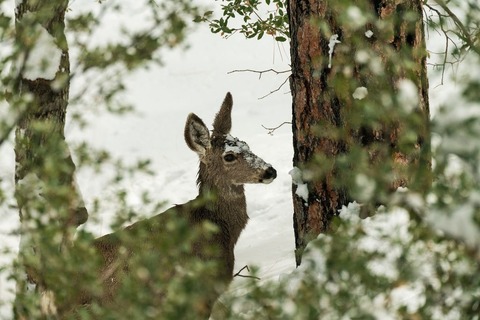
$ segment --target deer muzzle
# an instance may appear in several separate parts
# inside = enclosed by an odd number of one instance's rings
[[[268,184],[272,182],[277,176],[277,174],[276,170],[272,167],[270,165],[265,171],[260,181],[261,183]]]

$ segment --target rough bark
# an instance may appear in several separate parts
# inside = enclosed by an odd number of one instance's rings
[[[64,20],[68,1],[41,1],[25,0],[15,9],[16,27],[17,33],[16,37],[17,47],[21,53],[21,65],[17,66],[18,78],[13,94],[24,99],[25,105],[23,109],[15,105],[10,106],[22,110],[16,129],[15,146],[16,167],[15,171],[16,195],[22,227],[20,261],[23,261],[26,274],[26,282],[43,287],[42,270],[49,268],[47,258],[42,257],[42,247],[55,246],[59,253],[62,248],[70,244],[75,228],[87,221],[88,215],[74,180],[75,167],[64,136],[65,118],[69,95],[69,84],[70,68],[67,42],[64,34],[65,24]],[[29,79],[24,76],[25,65],[35,41],[32,31],[35,24],[39,24],[46,29],[62,52],[60,63],[54,79]],[[26,283],[19,280],[17,300],[21,302],[22,295],[26,294]],[[15,309],[17,318],[29,318],[19,303]],[[32,232],[42,232],[46,230],[53,233],[42,236],[32,236]],[[38,231],[31,228],[36,222]],[[27,13],[29,18],[22,20]],[[38,243],[39,238],[44,243]],[[31,264],[26,261],[36,261]],[[33,260],[30,256],[37,256]]]
[[[288,0],[288,8],[290,29],[292,69],[291,86],[293,101],[293,124],[294,166],[303,170],[303,179],[308,187],[308,199],[297,194],[297,183],[292,186],[294,209],[294,222],[297,266],[301,263],[301,256],[306,244],[320,233],[327,232],[331,220],[342,206],[355,199],[356,193],[351,186],[357,173],[364,173],[367,177],[377,172],[385,172],[384,177],[376,177],[376,194],[367,200],[371,206],[382,203],[388,193],[402,185],[421,192],[427,189],[430,182],[429,166],[430,161],[428,120],[429,116],[426,70],[426,54],[422,16],[422,4],[420,0],[391,1],[387,0],[339,1]],[[400,79],[409,79],[418,89],[418,103],[409,114],[401,110],[401,101],[396,98]],[[365,19],[360,26],[348,16],[352,6],[357,6]],[[381,68],[377,70],[360,59],[357,53],[367,52],[369,61],[381,61]],[[368,96],[361,100],[353,99],[352,94],[358,87],[367,87]],[[329,45],[332,35],[336,34],[340,43],[335,44],[333,51]],[[348,158],[354,153],[361,155],[355,161]],[[386,92],[392,99],[391,103],[385,103]],[[367,30],[371,30],[374,36],[368,37],[364,35]],[[359,160],[365,158],[368,164],[362,167],[363,162]],[[409,138],[414,131],[415,139]]]

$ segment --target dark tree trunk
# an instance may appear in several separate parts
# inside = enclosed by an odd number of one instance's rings
[[[429,118],[426,69],[426,52],[422,16],[422,0],[391,1],[387,0],[343,1],[332,0],[328,1],[288,0],[288,8],[291,40],[293,117],[294,166],[299,168],[303,174],[293,184],[294,222],[297,266],[301,261],[301,255],[308,242],[319,234],[328,231],[330,222],[342,206],[353,200],[364,202],[370,208],[386,201],[388,194],[400,186],[407,186],[415,191],[424,192],[430,184]],[[405,86],[416,87],[417,104],[405,112],[404,101],[396,95],[404,84],[402,79],[408,79]],[[375,181],[373,195],[362,197],[362,185],[357,178],[359,174]],[[299,183],[305,183],[308,188],[308,197],[298,191]],[[359,96],[354,94],[359,87]],[[356,20],[354,13],[360,13]]]
[[[70,68],[67,42],[64,34],[65,24],[64,20],[68,2],[64,0],[53,1],[47,0],[40,1],[24,0],[15,10],[17,37],[17,47],[20,53],[22,64],[18,66],[18,80],[14,92],[16,104],[12,104],[11,108],[17,108],[21,114],[17,125],[15,142],[16,168],[15,172],[16,194],[22,227],[20,260],[24,263],[28,283],[42,286],[44,282],[41,271],[49,267],[47,258],[41,255],[43,248],[57,248],[58,252],[70,242],[76,227],[84,223],[87,219],[88,215],[74,180],[75,166],[65,140],[64,132],[66,109],[68,104]],[[57,52],[61,52],[60,63],[53,77],[39,75],[33,76],[29,73],[27,60],[34,59],[38,51],[32,50],[40,39],[39,30],[46,30],[55,43]],[[19,281],[17,298],[20,302],[26,293],[27,283]],[[22,309],[21,302],[15,308],[17,318],[29,317]],[[51,61],[39,61],[39,63],[48,63]]]

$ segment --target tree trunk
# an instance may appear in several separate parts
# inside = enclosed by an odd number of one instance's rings
[[[301,256],[306,244],[320,233],[328,231],[330,222],[342,206],[354,200],[364,203],[366,209],[386,202],[390,193],[400,186],[407,186],[412,190],[423,193],[428,189],[430,182],[430,166],[428,88],[426,73],[426,52],[422,16],[422,0],[393,1],[389,0],[327,1],[288,0],[288,7],[291,43],[292,74],[291,87],[293,99],[293,122],[294,166],[299,168],[292,187],[294,206],[294,222],[297,266],[301,263]],[[306,185],[309,194],[303,191]]]
[[[17,318],[29,318],[33,315],[25,309],[23,302],[29,288],[36,287],[36,291],[41,291],[44,284],[43,273],[46,269],[53,273],[57,267],[49,266],[50,260],[44,253],[48,251],[56,252],[60,255],[61,248],[69,244],[76,227],[84,223],[88,217],[83,201],[74,181],[75,166],[65,140],[64,132],[66,109],[68,105],[70,68],[67,42],[64,34],[65,22],[65,12],[68,4],[68,0],[48,1],[23,0],[17,7],[15,12],[17,36],[16,42],[19,53],[18,79],[15,89],[16,103],[12,103],[11,107],[22,111],[16,130],[15,146],[16,164],[15,172],[16,194],[21,223],[21,245],[19,257],[26,273],[26,279],[20,275],[17,288],[17,300],[15,311]],[[52,73],[47,71],[49,64],[56,64]],[[45,52],[57,52],[58,56],[45,56]],[[41,59],[42,52],[47,59]],[[49,45],[54,48],[45,48]]]

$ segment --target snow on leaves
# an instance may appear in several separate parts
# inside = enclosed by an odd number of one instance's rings
[[[398,95],[399,103],[405,111],[409,113],[414,111],[419,105],[419,94],[417,86],[410,80],[406,79],[402,79],[397,83],[398,91]]]
[[[356,99],[361,100],[365,98],[368,94],[368,89],[365,87],[357,87],[352,95],[353,98]]]
[[[365,36],[368,38],[371,38],[373,35],[374,34],[372,30],[368,30],[365,32]]]
[[[269,291],[273,298],[267,301],[282,301],[280,305],[275,305],[275,314],[282,318],[357,319],[452,319],[467,319],[469,315],[478,314],[478,301],[480,294],[477,272],[477,263],[455,242],[442,237],[424,225],[412,220],[408,211],[400,207],[382,208],[373,216],[363,220],[359,219],[360,204],[351,203],[340,211],[340,219],[333,222],[335,230],[330,234],[320,234],[316,240],[310,242],[303,253],[302,264],[290,274],[281,276],[279,283],[262,284],[262,289]],[[267,318],[262,308],[266,301],[259,301],[256,318]],[[244,304],[250,308],[244,311],[251,313],[256,309],[250,304]]]
[[[417,315],[426,319],[458,319],[462,309],[473,303],[480,295],[474,284],[462,283],[476,272],[476,267],[456,246],[453,241],[433,241],[419,236],[422,226],[411,220],[407,210],[397,207],[380,211],[372,217],[362,220],[358,219],[359,205],[352,202],[339,213],[343,221],[335,236],[320,235],[318,239],[310,243],[305,251],[302,262],[305,266],[298,269],[286,278],[290,284],[289,295],[293,297],[302,295],[302,284],[305,286],[311,274],[315,275],[316,287],[319,292],[318,307],[323,315],[329,314],[331,319],[372,317],[376,319],[390,319],[407,318]],[[342,307],[342,303],[337,299],[344,294],[350,303],[348,310]]]

